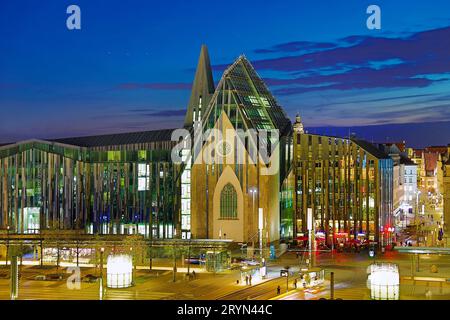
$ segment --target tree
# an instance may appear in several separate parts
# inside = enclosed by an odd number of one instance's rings
[[[145,252],[145,244],[143,238],[143,236],[138,234],[133,234],[135,235],[130,235],[126,236],[122,243],[123,243],[124,251],[126,253],[131,254],[133,262],[134,273],[133,278],[134,280],[135,278],[138,261],[138,258],[140,258],[140,263],[143,263],[143,259]]]

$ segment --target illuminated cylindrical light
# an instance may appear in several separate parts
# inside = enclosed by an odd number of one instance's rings
[[[132,270],[133,266],[132,263],[132,257],[129,255],[110,255],[107,259],[107,287],[114,288],[124,288],[132,286]]]
[[[371,290],[371,298],[375,300],[399,300],[399,273],[397,264],[383,263],[379,263],[377,264],[372,264],[369,268],[370,273],[369,278],[369,287]]]

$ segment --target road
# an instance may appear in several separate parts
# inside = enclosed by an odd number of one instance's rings
[[[267,300],[273,298],[277,296],[277,287],[280,287],[281,293],[286,292],[287,288],[287,277],[278,277],[264,282],[257,285],[251,286],[245,288],[227,295],[217,298],[220,300]],[[290,276],[289,281],[289,290],[293,289],[292,288],[294,278]]]
[[[239,270],[231,270],[215,274],[198,271],[196,279],[188,280],[184,277],[185,271],[179,272],[174,283],[172,271],[166,269],[156,270],[136,270],[135,286],[125,289],[106,289],[104,299],[119,299],[124,300],[135,299],[214,300],[218,299],[229,300],[262,300],[271,299],[294,300],[329,298],[330,294],[328,281],[320,292],[314,293],[305,292],[301,289],[293,291],[293,284],[294,276],[299,274],[299,260],[294,253],[286,253],[282,258],[269,264],[268,269],[269,278],[258,284],[255,278],[251,287],[236,281],[242,278]],[[367,252],[355,253],[340,253],[332,255],[328,253],[321,253],[316,255],[316,265],[325,269],[325,280],[329,280],[331,271],[335,273],[335,298],[340,298],[346,300],[370,299],[370,293],[367,287],[367,267],[374,262],[389,262],[398,264],[401,278],[400,299],[425,299],[426,291],[432,291],[433,299],[450,299],[450,285],[446,283],[419,281],[404,280],[403,278],[411,276],[411,261],[409,255],[388,251],[373,258],[369,258]],[[65,274],[64,279],[59,281],[50,281],[34,280],[37,274],[53,274],[57,272],[55,268],[47,267],[42,269],[37,266],[22,266],[19,287],[19,299],[70,299],[83,300],[87,299],[98,300],[100,295],[99,282],[91,283],[81,282],[81,290],[70,290],[65,280],[68,275],[65,268],[60,268],[58,273]],[[414,270],[414,275],[422,278],[445,279],[450,278],[450,256],[428,255],[421,255],[419,271]],[[9,299],[9,268],[0,266],[0,299]],[[290,266],[289,293],[286,294],[286,277],[279,277],[279,271],[286,266]],[[82,276],[99,272],[95,268],[82,268]],[[438,273],[430,272],[432,264],[438,266]],[[277,286],[280,286],[281,294],[277,295]]]

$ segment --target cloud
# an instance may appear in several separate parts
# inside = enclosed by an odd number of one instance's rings
[[[348,126],[306,127],[305,129],[312,133],[345,137],[351,132],[355,134],[360,138],[375,142],[398,141],[405,140],[409,146],[420,148],[432,145],[447,145],[450,134],[450,121],[440,121],[438,122],[410,123],[398,123],[363,126]],[[441,132],[437,136],[436,132]]]
[[[186,112],[186,109],[169,109],[161,107],[162,108],[137,108],[129,109],[128,111],[135,114],[136,116],[141,117],[173,117],[184,116]]]
[[[436,105],[426,106],[419,105],[413,108],[409,108],[407,113],[406,111],[401,109],[397,110],[390,110],[376,113],[375,115],[367,115],[371,117],[378,119],[378,123],[385,123],[390,122],[394,119],[402,119],[402,122],[436,122],[441,121],[444,119],[450,119],[450,103]]]
[[[155,83],[125,83],[118,85],[119,89],[128,90],[144,89],[155,90],[190,90],[192,85],[190,84],[192,83],[170,83],[159,82]]]
[[[185,115],[186,113],[186,109],[177,109],[175,110],[162,110],[149,113],[148,113],[141,114],[148,117],[180,117]]]
[[[450,27],[441,28],[402,35],[396,38],[384,36],[362,36],[356,35],[338,39],[335,43],[317,42],[290,42],[276,45],[268,49],[256,49],[257,53],[277,53],[296,52],[296,55],[282,56],[251,61],[257,72],[277,73],[277,77],[268,77],[264,79],[270,87],[278,87],[273,91],[277,95],[290,95],[316,91],[337,90],[342,91],[360,89],[387,88],[424,88],[440,81],[447,81],[450,77],[450,61],[449,57],[450,49]],[[226,65],[216,65],[215,70],[223,69]],[[441,75],[440,79],[429,75]],[[303,52],[306,48],[311,51]]]
[[[102,120],[113,121],[126,119],[130,119],[141,120],[145,118],[146,120],[154,118],[170,118],[183,117],[186,113],[186,109],[167,109],[167,107],[139,108],[131,108],[127,110],[123,110],[122,112],[112,112],[107,114],[95,115],[91,116],[90,119],[95,120]]]
[[[292,42],[278,44],[273,46],[268,49],[258,49],[254,50],[255,53],[262,54],[282,52],[293,52],[313,50],[326,49],[333,48],[337,46],[335,43],[316,42],[302,41],[296,41]]]

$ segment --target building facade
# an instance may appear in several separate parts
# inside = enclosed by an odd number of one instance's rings
[[[418,197],[419,195],[417,187],[417,165],[412,160],[408,158],[408,153],[405,147],[405,142],[399,143],[385,143],[379,144],[379,148],[393,159],[394,166],[393,189],[393,206],[395,222],[398,227],[406,227],[411,221],[418,207]]]
[[[188,108],[199,121],[192,126],[198,125],[203,139],[198,149],[192,149],[191,184],[191,232],[193,238],[228,238],[240,242],[275,241],[279,239],[279,195],[281,176],[280,164],[285,162],[280,150],[280,146],[290,132],[291,124],[287,117],[247,59],[242,55],[225,71],[212,96],[207,98],[210,102],[207,107],[201,106],[208,82],[203,82],[204,89],[195,78],[191,100],[194,104]],[[273,157],[273,162],[266,164],[261,157],[261,143],[265,133],[268,141],[274,141],[272,153],[267,155]],[[211,71],[206,60],[198,65],[206,69],[198,74],[209,74]],[[199,59],[205,59],[203,52]],[[276,131],[277,137],[271,136]]]
[[[438,174],[439,188],[442,194],[443,218],[445,237],[446,245],[449,246],[450,220],[450,145],[448,145],[446,153],[441,153],[439,160],[438,167]]]
[[[388,244],[392,241],[394,198],[394,160],[370,143],[358,139],[323,136],[305,133],[299,116],[293,124],[247,59],[243,55],[225,70],[218,84],[214,84],[207,48],[202,46],[181,135],[175,129],[49,140],[34,140],[8,144],[0,147],[0,228],[16,233],[35,233],[52,230],[74,230],[95,234],[141,234],[149,238],[213,239],[224,238],[235,241],[265,244],[281,239],[294,239],[306,233],[308,224],[312,223],[315,233],[324,235],[326,241],[366,239]],[[313,221],[307,221],[307,213],[310,209]],[[174,155],[180,156],[181,161],[174,161]]]
[[[173,144],[170,140],[171,130],[160,131],[54,140],[56,141],[31,140],[0,147],[0,228],[8,230],[13,233],[38,233],[44,230],[82,230],[87,233],[104,234],[126,234],[141,233],[150,237],[167,238],[173,237],[177,220],[178,204],[178,191],[175,187],[181,170],[171,162],[170,153]]]
[[[283,185],[282,200],[281,234],[283,238],[302,237],[307,233],[307,212],[309,208],[313,211],[315,233],[319,236],[324,237],[327,244],[351,240],[365,240],[378,241],[388,244],[392,240],[393,186],[393,160],[369,143],[359,140],[316,135],[298,132],[293,136],[294,152],[292,170]]]

